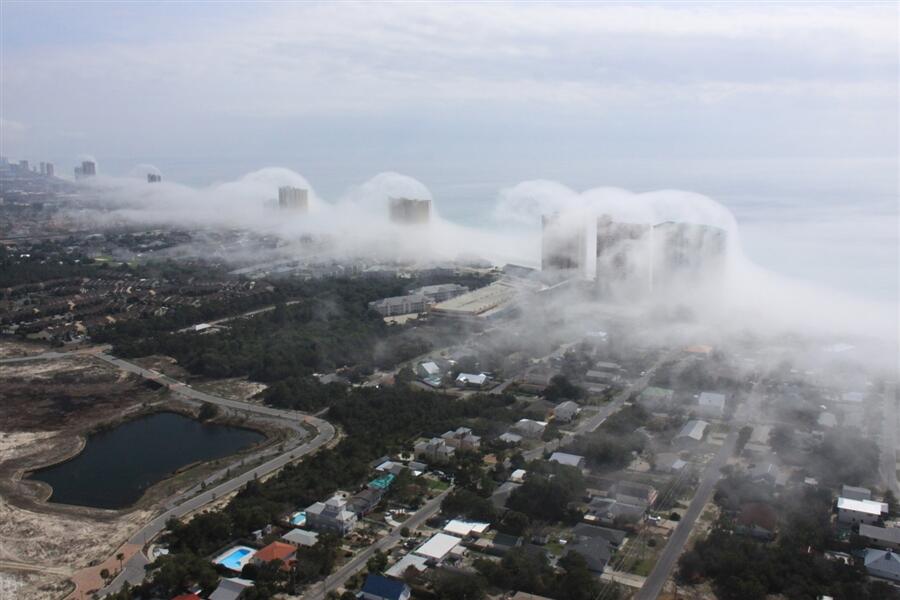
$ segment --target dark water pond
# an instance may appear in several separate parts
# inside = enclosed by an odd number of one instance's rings
[[[210,460],[234,454],[264,439],[262,433],[242,428],[204,423],[176,413],[162,412],[135,419],[89,437],[83,451],[72,460],[34,472],[30,477],[52,485],[51,502],[112,509],[123,508],[135,503],[150,486],[164,479],[180,468],[193,462]]]

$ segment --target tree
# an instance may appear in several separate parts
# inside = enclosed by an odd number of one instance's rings
[[[485,595],[485,586],[481,577],[464,574],[441,571],[437,576],[434,583],[434,588],[438,597],[445,600],[481,600]]]
[[[216,405],[209,403],[203,403],[199,411],[198,416],[199,420],[204,421],[208,421],[216,418],[219,414],[219,409]]]
[[[109,570],[107,568],[103,568],[102,570],[101,568],[100,575],[101,579],[106,580],[109,578],[110,574]]]
[[[380,550],[376,550],[374,554],[367,560],[367,568],[370,573],[380,573],[387,567],[387,556]]]

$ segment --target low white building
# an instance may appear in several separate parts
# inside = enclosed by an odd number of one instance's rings
[[[526,437],[533,438],[540,438],[547,426],[546,422],[529,419],[521,419],[512,427],[515,431]]]
[[[702,392],[698,399],[698,412],[706,416],[716,417],[720,417],[724,414],[726,399],[725,394],[710,392]]]
[[[557,405],[553,410],[554,418],[559,421],[565,422],[569,422],[573,420],[577,417],[581,410],[580,406],[576,403],[574,401],[568,400]]]
[[[488,377],[483,373],[478,374],[464,373],[460,373],[455,380],[456,385],[460,387],[466,387],[481,388],[487,383]]]
[[[585,458],[582,456],[570,454],[563,452],[554,452],[550,458],[550,462],[555,462],[564,465],[575,467],[580,469],[584,467],[585,463]]]
[[[838,521],[847,524],[857,524],[862,523],[873,524],[877,522],[882,516],[888,512],[887,504],[880,502],[869,500],[856,500],[848,498],[840,497],[837,502],[838,516]]]
[[[439,562],[452,552],[461,542],[461,538],[455,536],[442,533],[437,533],[427,541],[413,551],[413,553]]]

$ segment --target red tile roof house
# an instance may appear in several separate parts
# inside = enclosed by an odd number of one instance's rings
[[[252,561],[256,564],[264,564],[276,560],[280,560],[284,563],[282,567],[283,570],[290,570],[291,566],[294,561],[297,549],[293,546],[282,542],[275,541],[264,547],[254,554]]]
[[[182,594],[174,597],[170,600],[202,600],[202,598],[196,594],[192,593]]]

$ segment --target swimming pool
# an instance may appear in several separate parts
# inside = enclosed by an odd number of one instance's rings
[[[295,526],[303,526],[306,522],[306,511],[301,511],[293,514],[290,519],[291,524]]]
[[[228,550],[213,561],[214,564],[218,564],[236,572],[240,572],[255,552],[253,549],[245,546],[237,546]]]

